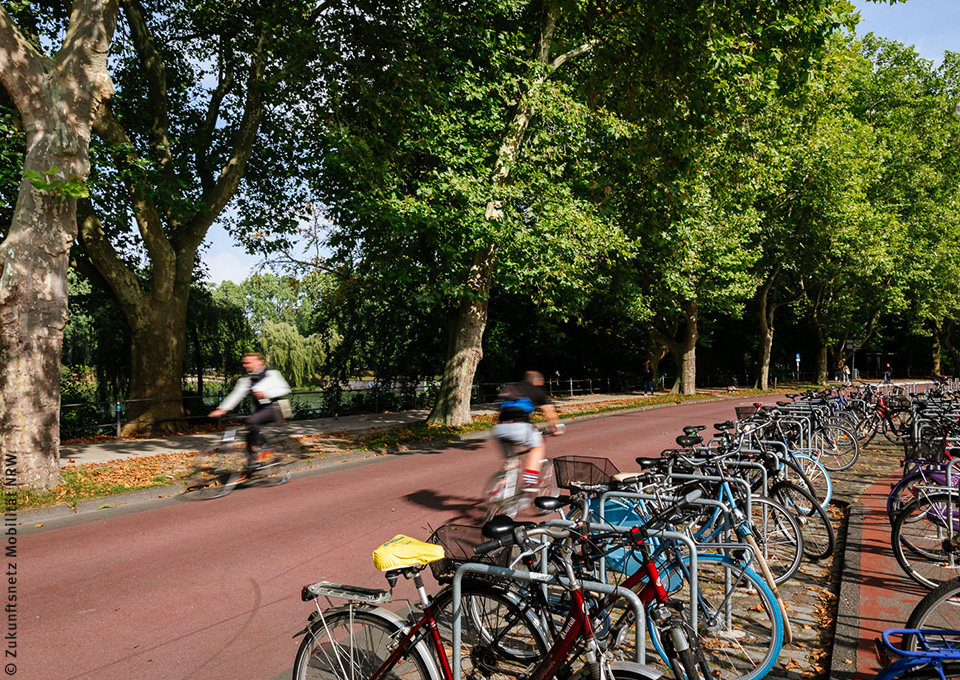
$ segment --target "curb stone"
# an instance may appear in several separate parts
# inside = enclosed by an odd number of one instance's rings
[[[851,550],[851,546],[859,546],[862,542],[862,530],[864,515],[863,505],[851,499],[849,503],[849,511],[843,543],[844,549],[840,569],[841,579],[835,624],[834,639],[831,657],[830,679],[839,680],[852,680],[858,667],[858,654],[859,628],[857,624],[860,614],[860,550]]]

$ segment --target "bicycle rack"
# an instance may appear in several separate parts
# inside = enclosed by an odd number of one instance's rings
[[[564,585],[566,578],[558,575],[548,575],[537,572],[522,571],[474,563],[467,563],[460,566],[455,573],[452,585],[453,609],[452,654],[452,672],[453,680],[461,680],[461,640],[462,634],[461,611],[461,599],[462,579],[465,573],[478,573],[508,579],[535,582],[545,585]],[[645,644],[640,644],[646,638],[646,623],[643,606],[638,596],[628,589],[590,581],[582,581],[583,590],[604,594],[614,594],[627,600],[632,608],[637,622],[636,635],[637,662],[641,664],[645,663]]]

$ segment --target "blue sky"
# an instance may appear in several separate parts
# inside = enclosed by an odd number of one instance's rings
[[[919,55],[939,64],[945,50],[960,51],[960,0],[911,0],[893,5],[862,0],[852,0],[862,17],[862,21],[857,30],[858,35],[870,32],[909,45],[914,45]],[[216,224],[209,231],[207,242],[209,246],[201,258],[209,268],[212,281],[218,283],[227,279],[239,282],[250,275],[257,263],[257,258],[246,254],[220,226]]]
[[[853,0],[853,4],[860,12],[862,21],[857,30],[857,34],[873,33],[905,44],[914,46],[919,55],[938,64],[942,61],[944,50],[960,52],[960,0],[909,0],[905,3],[890,4],[870,2],[866,0]]]

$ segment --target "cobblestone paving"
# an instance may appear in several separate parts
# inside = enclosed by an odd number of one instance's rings
[[[794,633],[794,643],[785,646],[779,662],[767,677],[771,680],[821,680],[829,677],[834,634],[834,628],[846,540],[846,520],[850,504],[855,503],[865,489],[898,469],[902,455],[901,451],[884,440],[875,438],[871,445],[862,451],[857,464],[847,471],[830,473],[833,484],[833,500],[829,510],[837,535],[837,550],[832,558],[818,563],[804,561],[797,575],[780,589],[789,610]]]

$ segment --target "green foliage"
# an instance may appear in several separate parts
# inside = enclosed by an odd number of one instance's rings
[[[40,172],[32,170],[25,170],[23,175],[25,179],[31,183],[33,187],[39,190],[54,193],[68,199],[76,199],[89,197],[90,193],[85,182],[80,178],[73,176],[66,179],[56,179],[56,175],[60,174],[60,169],[55,167]]]
[[[267,321],[262,328],[261,340],[263,351],[268,358],[270,365],[280,371],[296,388],[316,379],[323,366],[327,351],[323,338],[318,335],[302,336],[295,327],[288,323]]]

